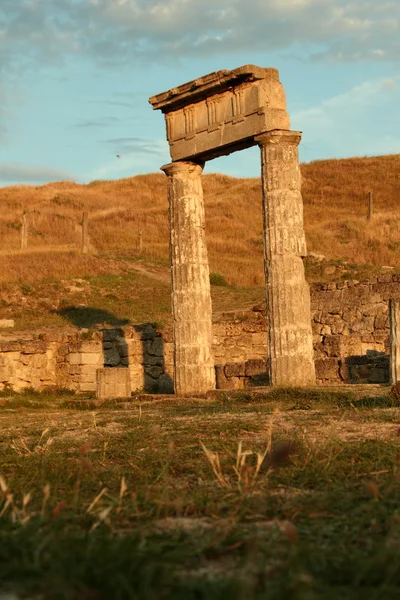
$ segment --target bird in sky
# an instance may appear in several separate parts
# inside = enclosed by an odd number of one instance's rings
[[[118,158],[120,158],[120,155],[118,154],[115,156]]]

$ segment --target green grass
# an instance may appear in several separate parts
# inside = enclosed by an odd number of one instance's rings
[[[9,286],[9,300],[4,301],[1,313],[2,318],[11,318],[15,320],[15,330],[34,329],[45,327],[64,327],[91,328],[104,325],[121,326],[130,323],[140,323],[153,322],[162,327],[170,325],[172,317],[169,272],[167,268],[161,272],[161,279],[134,272],[116,273],[106,273],[89,277],[58,280],[51,279],[25,284],[3,284],[4,290]],[[249,308],[264,301],[264,289],[260,287],[243,288],[235,286],[228,286],[219,273],[212,277],[212,297],[214,314],[217,319],[221,312]],[[158,266],[156,261],[139,264],[150,270]],[[116,258],[113,262],[121,268],[126,268],[126,259],[121,264]],[[19,295],[15,296],[15,287],[25,296],[22,303]]]
[[[333,390],[274,390],[270,393],[223,393],[217,398],[159,400],[155,397],[141,396],[129,403],[108,401],[101,404],[63,392],[40,394],[28,391],[23,394],[3,393],[0,402],[0,470],[2,486],[0,498],[0,592],[11,592],[24,599],[127,598],[237,599],[398,598],[400,591],[400,546],[398,409],[383,387],[379,395]],[[259,470],[256,461],[266,454]]]

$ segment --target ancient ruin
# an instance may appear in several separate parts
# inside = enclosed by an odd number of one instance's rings
[[[206,391],[215,387],[215,374],[212,347],[212,323],[209,272],[205,234],[204,206],[201,175],[205,161],[259,144],[261,152],[267,319],[267,348],[269,379],[270,385],[297,386],[315,384],[309,289],[305,278],[302,258],[306,255],[298,150],[301,134],[290,130],[284,91],[276,69],[246,65],[233,70],[215,72],[150,98],[151,105],[165,114],[167,137],[173,162],[162,167],[169,180],[170,250],[174,345],[174,369],[175,391],[180,394]]]

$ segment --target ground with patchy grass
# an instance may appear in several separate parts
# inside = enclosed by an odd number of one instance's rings
[[[384,387],[356,387],[337,390],[256,390],[249,393],[220,392],[193,399],[139,395],[128,402],[98,403],[88,397],[77,397],[67,392],[14,394],[2,392],[0,402],[0,598],[34,600],[73,599],[257,599],[314,599],[398,598],[400,593],[400,416],[398,400]]]

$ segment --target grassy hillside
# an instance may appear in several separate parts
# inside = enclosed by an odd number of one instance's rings
[[[143,253],[146,258],[168,264],[168,234],[166,177],[161,173],[133,177],[117,181],[96,181],[86,185],[63,182],[36,187],[20,186],[0,188],[0,277],[2,281],[60,276],[82,276],[100,268],[89,258],[64,254],[67,250],[79,247],[81,234],[80,223],[83,210],[89,213],[92,250],[95,255],[134,257],[138,255],[139,231],[143,232]],[[400,231],[400,155],[319,161],[302,165],[305,224],[309,251],[325,255],[327,259],[343,259],[352,263],[367,263],[373,265],[399,265]],[[260,183],[258,179],[239,179],[217,174],[205,174],[204,191],[206,204],[207,234],[211,271],[223,274],[229,282],[238,285],[263,285],[261,202]],[[29,237],[28,252],[18,253],[22,212],[29,211]],[[370,223],[366,222],[367,195],[370,190],[374,193],[374,220]],[[40,251],[40,260],[35,256]]]
[[[0,188],[0,279],[3,307],[0,316],[9,316],[15,312],[14,304],[7,301],[9,284],[31,285],[30,298],[35,296],[43,282],[112,275],[121,277],[129,271],[148,278],[149,299],[154,281],[164,289],[162,304],[169,307],[168,274],[168,227],[166,177],[161,173],[138,176],[116,181],[95,181],[87,185],[61,182],[38,186],[16,186]],[[309,252],[325,255],[325,262],[307,264],[307,273],[310,280],[365,277],[382,265],[400,268],[400,154],[380,157],[317,161],[302,165],[305,224]],[[207,237],[211,272],[223,275],[229,284],[241,287],[262,286],[264,281],[262,243],[261,192],[259,179],[238,179],[219,174],[205,174],[203,180],[206,207]],[[90,255],[80,255],[82,211],[89,213]],[[24,212],[28,213],[29,233],[27,250],[20,250],[21,220]],[[374,216],[371,222],[366,221],[368,191],[374,192]],[[121,311],[130,318],[134,318],[136,304],[126,291],[128,305]],[[214,289],[224,310],[229,307],[225,297],[233,294]],[[57,289],[48,301],[49,306],[58,306],[59,299]],[[142,239],[142,254],[139,250],[140,235]]]

